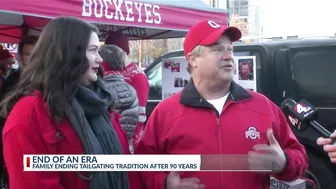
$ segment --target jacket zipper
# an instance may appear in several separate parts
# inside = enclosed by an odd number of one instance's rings
[[[233,103],[233,101],[230,101],[224,105],[222,112],[221,112],[217,114],[217,110],[215,110],[216,119],[218,132],[219,151],[219,154],[222,155],[223,155],[222,148],[222,140],[221,129],[220,120],[220,116],[231,103]],[[224,176],[222,171],[220,171],[221,181],[221,189],[223,189],[224,183]],[[225,167],[223,165],[223,161],[221,161],[221,167]],[[231,94],[231,98],[234,100],[233,96]]]
[[[216,118],[218,133],[218,139],[219,149],[219,153],[220,155],[224,154],[222,152],[222,140],[220,124],[219,115],[217,116],[216,114]],[[220,171],[221,183],[221,187],[222,185],[221,189],[224,186],[224,182],[223,173],[224,172]],[[219,166],[223,167],[223,163],[221,160],[220,164],[222,164]]]

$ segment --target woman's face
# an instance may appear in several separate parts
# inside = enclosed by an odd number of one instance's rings
[[[98,35],[94,32],[92,32],[89,42],[88,49],[87,47],[86,54],[88,60],[89,66],[89,67],[86,73],[83,75],[82,80],[82,84],[86,86],[90,85],[92,83],[97,81],[97,75],[100,63],[102,63],[103,59],[101,57],[98,52],[100,44],[99,41]]]

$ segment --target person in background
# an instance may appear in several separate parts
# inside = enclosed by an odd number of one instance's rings
[[[38,36],[30,35],[26,35],[28,36],[23,37],[18,46],[19,64],[20,68],[23,69],[28,63],[33,50],[35,45],[38,40]]]
[[[6,49],[1,44],[0,46],[0,100],[2,99],[4,95],[3,90],[4,92],[4,87],[6,80],[5,76],[6,76],[8,72],[11,68],[11,66],[15,63],[15,59],[13,55]],[[3,147],[4,146],[0,145],[0,154],[1,152],[0,159],[0,187],[4,188],[3,187],[7,184],[7,176],[3,158]],[[0,124],[1,132],[5,121],[5,119],[0,117]]]
[[[125,61],[125,69],[121,72],[124,77],[126,82],[133,86],[137,93],[140,109],[140,113],[138,121],[137,127],[133,136],[133,146],[136,146],[138,140],[141,135],[144,128],[144,125],[146,121],[146,107],[148,98],[149,90],[149,84],[147,76],[144,73],[135,63],[132,63],[126,56]],[[106,45],[115,45],[119,47],[125,51],[128,56],[130,54],[129,41],[128,37],[118,30],[117,32],[110,33],[105,42]]]
[[[124,154],[128,148],[127,139],[118,121],[110,107],[113,106],[113,98],[105,85],[99,73],[99,65],[103,61],[98,52],[100,45],[98,35],[99,31],[95,26],[79,19],[70,17],[60,17],[50,21],[44,29],[36,45],[29,61],[21,75],[17,86],[1,103],[1,117],[8,117],[2,133],[3,139],[3,150],[5,163],[8,171],[10,189],[44,189],[48,188],[61,189],[108,189],[113,188],[128,189],[130,185],[127,172],[23,172],[23,154]]]
[[[22,38],[23,39],[19,42],[18,49],[18,53],[19,61],[18,59],[19,67],[17,70],[13,70],[10,74],[6,79],[3,86],[2,91],[2,92],[4,95],[8,93],[11,89],[15,87],[18,82],[19,81],[21,72],[24,70],[29,60],[31,54],[36,43],[39,37],[30,35]]]
[[[12,66],[15,62],[16,61],[14,56],[4,47],[1,44],[0,47],[0,82],[0,90],[2,95],[5,85],[5,81],[8,75],[8,71],[10,70]]]
[[[104,71],[104,79],[106,83],[108,88],[115,98],[114,100],[115,104],[115,108],[121,115],[120,123],[127,134],[128,139],[131,152],[133,152],[132,138],[135,132],[138,121],[139,115],[139,103],[137,93],[133,87],[124,80],[124,76],[120,73],[125,69],[125,61],[127,58],[127,54],[120,48],[114,45],[103,45],[99,51],[100,56],[102,57],[104,61],[101,65]]]
[[[111,113],[112,117],[111,122],[113,126],[119,137],[123,150],[125,154],[133,154],[130,150],[128,139],[128,137],[120,122],[121,122],[122,116],[117,112],[115,107],[117,106],[114,104],[118,102],[115,102],[111,105],[110,105],[108,109]],[[131,189],[141,189],[142,184],[139,177],[137,172],[131,171],[129,173],[128,171],[129,187]],[[100,78],[104,78],[104,71],[102,66],[100,66],[98,71],[98,75]],[[113,88],[106,86],[113,97],[113,99],[117,99],[112,95],[116,95],[116,93],[111,90]],[[104,63],[105,62],[101,63],[104,64]]]
[[[336,164],[336,145],[332,145],[332,142],[336,140],[336,129],[329,138],[325,138],[321,137],[317,139],[317,144],[321,146],[323,146],[324,151],[327,152],[330,159],[332,163]]]
[[[201,167],[205,170],[238,170],[234,172],[222,172],[218,171],[210,172],[138,172],[146,188],[164,189],[178,189],[182,188],[195,189],[205,188],[250,189],[270,189],[270,176],[285,181],[291,181],[303,176],[308,164],[308,160],[304,147],[299,143],[288,124],[284,115],[278,106],[261,94],[245,89],[233,81],[234,69],[233,42],[239,40],[242,34],[238,28],[222,26],[212,21],[203,21],[191,27],[184,40],[184,52],[188,63],[188,70],[191,74],[191,79],[182,91],[160,102],[153,111],[147,122],[146,127],[133,154],[202,154]],[[216,154],[221,156],[212,156]]]

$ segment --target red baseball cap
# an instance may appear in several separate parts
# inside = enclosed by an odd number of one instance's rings
[[[105,41],[105,44],[108,45],[115,45],[124,50],[128,56],[130,53],[129,42],[129,38],[124,34],[120,31],[113,31],[112,33],[111,31]]]
[[[223,35],[227,35],[232,42],[237,41],[242,37],[242,33],[239,29],[235,27],[231,27],[220,25],[213,21],[209,20],[205,21],[203,21],[192,26],[189,31],[186,35],[184,42],[184,53],[186,57],[197,45],[210,45],[214,43]]]

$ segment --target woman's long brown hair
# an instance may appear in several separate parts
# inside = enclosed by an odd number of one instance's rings
[[[81,79],[89,67],[88,61],[86,56],[86,52],[92,31],[98,33],[98,29],[94,26],[84,21],[70,17],[60,17],[51,21],[44,29],[35,46],[26,68],[21,75],[19,83],[4,99],[0,105],[1,109],[0,116],[6,118],[19,99],[26,95],[31,95],[34,90],[40,92],[46,102],[48,111],[50,115],[58,120],[62,120],[65,115],[65,108],[68,104],[69,100],[73,98],[78,88]]]

